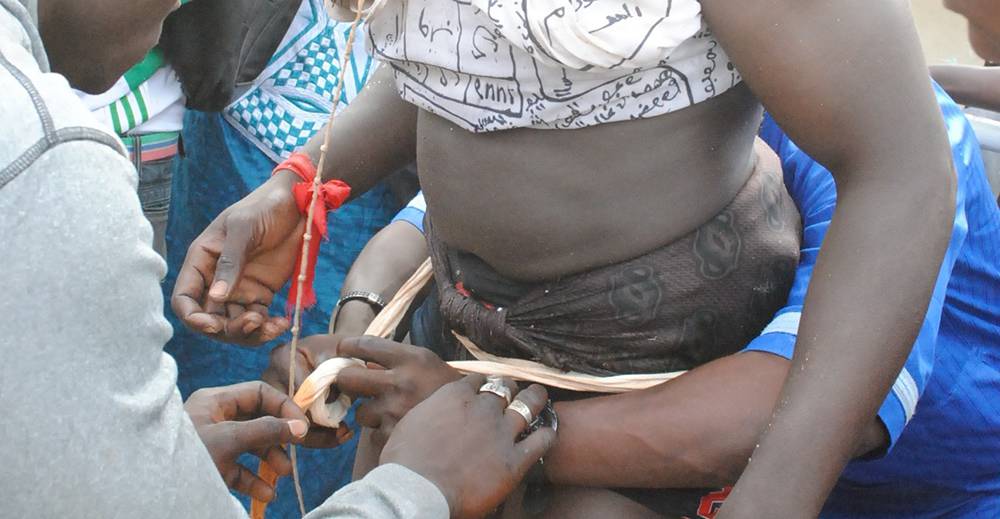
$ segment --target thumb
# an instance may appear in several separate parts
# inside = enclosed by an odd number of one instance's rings
[[[226,436],[226,448],[232,454],[240,454],[290,443],[299,443],[305,436],[308,430],[308,424],[301,420],[284,420],[271,416],[267,416],[244,422],[225,422],[217,425],[224,425],[228,430]]]
[[[254,241],[253,224],[251,219],[230,214],[226,221],[226,230],[222,250],[216,264],[214,279],[209,292],[209,297],[218,302],[222,302],[226,300],[240,280],[248,252],[252,249]]]

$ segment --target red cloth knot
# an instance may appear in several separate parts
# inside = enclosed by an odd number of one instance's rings
[[[315,305],[316,299],[314,288],[315,271],[321,240],[328,240],[327,223],[327,213],[336,210],[350,197],[351,187],[341,180],[330,180],[319,185],[319,194],[316,199],[316,207],[313,213],[312,227],[308,231],[311,236],[308,248],[307,259],[306,278],[303,284],[302,302],[303,308],[309,308]],[[300,212],[304,215],[308,214],[310,202],[312,201],[315,186],[314,181],[317,171],[310,157],[303,153],[294,153],[286,160],[277,166],[273,174],[285,169],[294,172],[302,181],[294,185],[292,189],[293,197]],[[286,307],[287,314],[292,315],[298,294],[298,279],[302,258],[301,247],[296,259]]]

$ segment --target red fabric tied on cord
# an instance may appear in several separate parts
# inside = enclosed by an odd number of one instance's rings
[[[321,237],[324,241],[328,239],[327,226],[327,212],[336,210],[346,201],[351,192],[350,186],[339,180],[331,180],[319,185],[320,192],[316,200],[318,206],[314,209],[312,227],[309,232],[312,236],[309,244],[307,260],[306,278],[303,283],[302,308],[310,308],[317,302],[314,288],[315,268],[319,252]],[[293,195],[299,211],[307,216],[314,189],[314,180],[317,173],[316,168],[309,156],[302,153],[294,153],[285,161],[277,166],[273,174],[285,169],[294,172],[302,181],[293,186]],[[295,264],[286,309],[289,315],[293,313],[298,291],[297,281],[302,259],[301,246]]]

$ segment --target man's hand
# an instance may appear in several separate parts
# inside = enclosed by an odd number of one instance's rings
[[[389,437],[394,427],[405,414],[445,384],[460,379],[462,375],[429,350],[369,336],[340,340],[337,354],[342,357],[358,358],[369,363],[369,368],[353,367],[344,369],[338,376],[338,388],[347,395],[371,397],[358,408],[356,415],[358,423],[373,430],[376,443],[381,444]],[[386,369],[371,369],[380,366]]]
[[[256,346],[272,340],[286,331],[290,325],[286,318],[268,316],[268,308],[275,294],[292,275],[296,256],[299,251],[305,218],[298,210],[290,190],[296,178],[292,172],[280,172],[252,193],[220,214],[191,245],[177,279],[171,301],[175,314],[191,329],[224,342],[252,346]]]
[[[553,445],[557,434],[551,428],[541,428],[516,444],[516,439],[527,426],[525,419],[514,411],[505,410],[506,401],[490,393],[478,393],[478,389],[486,381],[482,375],[472,375],[443,387],[410,411],[397,425],[381,455],[380,463],[395,463],[411,469],[434,483],[446,497],[453,518],[481,518],[495,508],[513,491],[536,461]],[[548,398],[544,387],[535,384],[517,394],[515,384],[508,382],[506,386],[514,388],[515,398],[528,406],[534,416],[541,412]]]
[[[337,356],[339,344],[345,338],[338,335],[317,335],[302,339],[299,343],[296,352],[294,384],[296,391],[300,383],[322,363]],[[283,344],[273,349],[270,355],[270,362],[261,379],[283,393],[288,393],[288,379],[290,354],[290,344]],[[336,430],[314,424],[302,442],[304,446],[311,448],[333,448],[345,442],[351,432],[345,425]],[[331,398],[336,398],[339,394],[333,394]]]
[[[235,462],[240,455],[247,452],[255,454],[282,476],[292,472],[291,462],[280,445],[299,442],[307,433],[308,423],[304,414],[287,396],[261,382],[248,382],[232,386],[203,389],[192,394],[185,404],[185,409],[225,482],[233,490],[266,502],[274,498],[274,489],[259,478],[250,470]]]

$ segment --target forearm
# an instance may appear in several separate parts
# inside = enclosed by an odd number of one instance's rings
[[[938,65],[930,67],[931,75],[957,103],[1000,112],[1000,67],[987,67],[952,65]]]
[[[401,99],[395,89],[391,66],[381,65],[358,96],[334,118],[329,133],[328,152],[324,162],[321,174],[324,181],[335,179],[342,180],[352,187],[352,196],[358,196],[369,190],[383,178],[415,160],[417,108]],[[319,168],[320,151],[326,131],[324,127],[301,150],[310,156]]]
[[[389,301],[406,281],[427,257],[426,243],[423,234],[411,224],[403,221],[396,221],[377,233],[366,245],[348,273],[342,288],[342,295],[356,290],[378,293],[384,300]],[[337,333],[344,335],[362,335],[376,315],[375,310],[366,301],[354,300],[344,304],[337,316],[337,323],[330,323]]]
[[[560,425],[557,444],[545,459],[546,474],[554,483],[574,486],[660,488],[712,487],[732,484],[743,470],[761,432],[767,424],[790,365],[788,360],[768,353],[748,352],[719,359],[663,385],[643,391],[556,404]],[[870,419],[864,438],[854,452],[859,455],[877,448],[885,441],[878,421]]]

